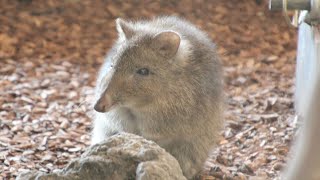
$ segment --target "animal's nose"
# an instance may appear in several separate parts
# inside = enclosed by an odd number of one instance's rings
[[[96,103],[94,107],[94,110],[98,111],[96,112],[102,112],[100,113],[107,112],[111,109],[111,108],[113,104],[110,96],[106,94],[103,94],[100,98]]]

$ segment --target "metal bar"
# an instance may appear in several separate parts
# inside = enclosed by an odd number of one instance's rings
[[[306,17],[305,21],[312,25],[319,25],[320,23],[320,0],[312,0],[311,3],[311,10],[307,17]]]
[[[287,9],[290,10],[310,10],[311,8],[311,0],[288,0]],[[283,8],[283,0],[269,0],[269,9],[272,10],[282,10]]]
[[[297,64],[296,75],[296,84],[295,101],[296,111],[303,123],[299,131],[299,135],[292,152],[294,152],[292,155],[293,158],[288,161],[288,166],[285,175],[280,179],[289,180],[320,180],[320,158],[319,154],[320,150],[320,130],[319,132],[320,123],[319,119],[320,115],[319,107],[320,107],[320,52],[320,41],[316,40],[320,37],[316,35],[320,33],[320,28],[313,27],[303,22],[299,27]]]

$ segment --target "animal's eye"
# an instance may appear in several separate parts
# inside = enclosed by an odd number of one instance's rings
[[[145,68],[140,68],[142,69],[138,69],[137,72],[140,76],[141,75],[145,76],[149,75],[149,69]]]

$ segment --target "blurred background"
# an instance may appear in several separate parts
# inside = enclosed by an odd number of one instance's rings
[[[221,133],[221,139],[217,147],[212,152],[203,172],[203,179],[227,178],[234,179],[248,179],[253,176],[268,179],[276,179],[284,166],[296,125],[294,118],[293,103],[294,79],[296,48],[296,30],[289,27],[280,13],[268,12],[268,0],[208,0],[156,1],[146,0],[142,1],[98,0],[0,0],[0,178],[8,179],[13,178],[21,172],[36,169],[47,172],[64,167],[69,160],[78,157],[90,143],[92,98],[96,75],[105,55],[116,39],[115,20],[118,16],[130,20],[146,19],[161,15],[176,15],[187,19],[209,34],[216,43],[225,68],[226,115],[226,128]]]

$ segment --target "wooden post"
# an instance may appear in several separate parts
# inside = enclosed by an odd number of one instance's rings
[[[287,9],[290,10],[310,10],[311,8],[311,0],[287,0]],[[282,10],[283,6],[283,0],[269,0],[269,9],[272,10]]]

